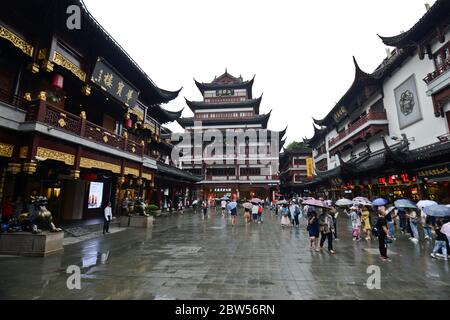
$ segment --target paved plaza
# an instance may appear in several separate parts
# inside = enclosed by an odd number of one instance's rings
[[[244,225],[241,211],[237,226],[232,227],[230,221],[211,211],[209,220],[203,221],[200,214],[190,213],[157,218],[153,230],[115,228],[113,233],[106,236],[101,235],[81,241],[66,241],[64,253],[43,258],[0,256],[0,299],[393,299],[448,299],[450,295],[450,275],[449,264],[442,260],[432,260],[429,255],[432,246],[431,242],[412,243],[403,235],[388,249],[392,262],[382,262],[378,259],[377,240],[356,242],[352,241],[347,217],[340,216],[338,228],[340,240],[335,242],[336,255],[331,255],[325,250],[321,252],[310,252],[304,219],[301,228],[281,229],[276,217],[266,212],[263,225]],[[68,276],[66,270],[69,265],[81,266],[82,277],[80,290],[68,290],[66,284]],[[381,267],[381,290],[367,288],[367,267],[373,264]]]

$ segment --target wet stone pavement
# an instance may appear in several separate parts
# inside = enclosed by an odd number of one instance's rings
[[[67,242],[64,253],[43,258],[0,256],[0,299],[393,299],[450,299],[450,271],[448,262],[430,259],[432,243],[423,241],[415,245],[402,235],[389,248],[390,262],[383,262],[378,259],[377,240],[356,242],[351,240],[350,227],[347,217],[340,216],[338,230],[340,240],[334,242],[336,255],[331,255],[325,250],[321,252],[310,251],[304,219],[301,228],[281,229],[277,217],[265,212],[263,225],[244,225],[242,212],[239,213],[238,225],[232,227],[230,221],[211,211],[209,220],[203,221],[200,214],[188,213],[155,219],[157,223],[152,230],[129,229],[75,243]],[[70,264],[81,267],[81,290],[68,290],[66,283],[69,275],[65,271]],[[369,265],[379,266],[381,271],[381,289],[367,289],[366,282],[370,275],[366,272]]]

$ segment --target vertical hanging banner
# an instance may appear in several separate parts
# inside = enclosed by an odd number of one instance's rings
[[[139,91],[134,87],[119,73],[103,59],[99,57],[97,61],[91,76],[91,81],[97,85],[113,97],[117,99],[129,107],[135,107],[138,97]]]
[[[312,157],[307,157],[306,160],[307,177],[308,178],[312,178],[313,174],[313,161]]]

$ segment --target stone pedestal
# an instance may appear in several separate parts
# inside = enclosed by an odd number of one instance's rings
[[[35,256],[42,257],[63,251],[63,244],[64,232],[57,232],[53,233],[49,232],[44,232],[40,234],[34,234],[27,232],[16,232],[12,233],[0,233],[0,254],[5,254],[25,256]]]

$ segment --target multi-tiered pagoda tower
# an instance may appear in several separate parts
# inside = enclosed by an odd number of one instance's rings
[[[177,119],[179,123],[188,133],[199,129],[199,122],[202,132],[212,129],[222,131],[224,138],[224,151],[221,157],[224,163],[211,163],[205,153],[205,148],[210,147],[206,141],[202,143],[203,155],[199,158],[182,159],[182,168],[204,177],[201,182],[204,199],[219,198],[227,194],[234,199],[241,199],[254,197],[273,199],[279,187],[279,168],[278,153],[284,143],[283,137],[287,129],[280,132],[267,130],[267,125],[271,112],[260,114],[260,107],[262,95],[258,98],[253,98],[252,89],[254,78],[248,81],[243,81],[242,77],[234,77],[226,71],[221,76],[217,77],[210,83],[201,83],[194,80],[196,85],[203,95],[203,101],[185,101],[194,114],[193,117]],[[248,138],[243,140],[235,139],[232,153],[225,147],[227,130],[248,132],[250,131],[257,132],[258,140],[255,148],[255,142]],[[256,150],[267,150],[267,154],[263,157],[259,156],[260,161],[256,163],[252,160],[255,156]],[[276,148],[276,154],[272,151]]]

